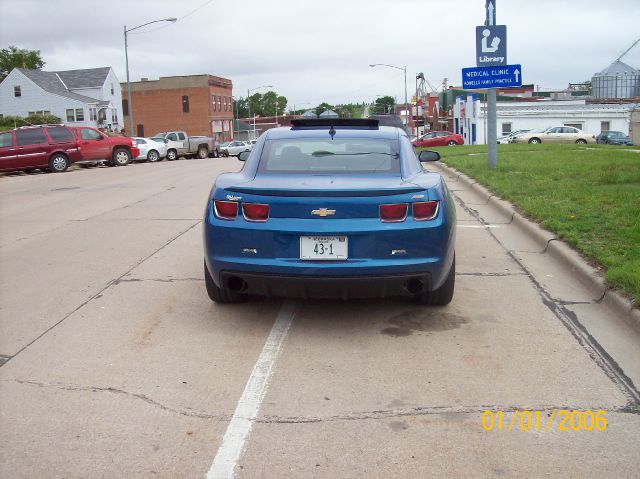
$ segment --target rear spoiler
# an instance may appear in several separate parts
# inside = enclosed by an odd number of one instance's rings
[[[318,119],[291,119],[292,129],[308,129],[334,127],[343,127],[359,129],[366,129],[377,130],[379,126],[379,121],[376,119],[351,119],[329,118],[322,118]]]

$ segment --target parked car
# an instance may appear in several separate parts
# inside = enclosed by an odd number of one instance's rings
[[[135,142],[141,153],[134,159],[138,161],[145,161],[154,162],[161,161],[166,156],[167,146],[163,139],[158,139],[134,137]]]
[[[440,154],[423,149],[418,159],[405,133],[397,128],[379,126],[376,120],[292,120],[292,126],[267,130],[259,139],[254,153],[242,151],[238,159],[247,162],[240,172],[220,174],[215,180],[207,203],[203,224],[205,285],[210,299],[221,303],[241,301],[249,294],[301,297],[361,297],[408,296],[424,304],[447,305],[453,297],[455,277],[455,243],[456,219],[453,198],[440,174],[424,170],[420,162],[439,161]]]
[[[54,172],[64,172],[72,164],[82,159],[78,142],[70,128],[60,125],[43,125],[37,126],[22,127],[10,131],[0,132],[0,171],[44,169]]]
[[[221,154],[217,142],[213,137],[197,136],[189,136],[183,131],[173,131],[169,132],[159,132],[152,137],[160,137],[168,140],[174,142],[174,146],[168,146],[166,158],[171,161],[183,156],[189,158],[195,156],[198,158],[203,159],[210,156],[217,157]]]
[[[139,149],[136,147],[135,142],[132,138],[121,136],[109,136],[101,132],[94,128],[83,126],[79,127],[67,127],[73,131],[81,151],[82,158],[81,163],[105,163],[111,166],[124,166],[139,155]]]
[[[462,145],[464,144],[464,140],[461,135],[446,131],[432,131],[425,134],[413,141],[412,146],[417,147],[451,146]]]
[[[616,131],[607,130],[601,132],[596,138],[596,142],[599,144],[626,145],[632,146],[633,144],[630,137],[622,132]]]
[[[571,143],[580,144],[595,143],[595,136],[591,134],[586,133],[579,129],[569,126],[558,126],[554,127],[550,127],[534,130],[514,138],[512,143],[528,143],[532,144],[549,143]]]
[[[225,147],[222,148],[221,153],[224,156],[237,156],[240,152],[247,151],[252,151],[253,146],[250,142],[246,141],[241,141],[237,140],[231,142]]]
[[[501,137],[497,139],[497,143],[500,144],[507,144],[512,143],[514,138],[523,134],[527,133],[532,130],[528,129],[523,129],[525,130],[515,130],[508,134]]]

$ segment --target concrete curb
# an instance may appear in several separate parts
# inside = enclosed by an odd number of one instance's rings
[[[500,198],[474,179],[443,163],[438,163],[437,166],[458,180],[495,207],[506,216],[511,218],[510,222],[520,229],[531,238],[540,245],[541,251],[548,254],[571,270],[579,281],[593,293],[597,301],[605,304],[615,310],[633,328],[640,331],[640,310],[636,308],[633,302],[607,286],[599,271],[582,258],[580,254],[552,233],[544,229],[539,225],[520,214],[511,203]]]

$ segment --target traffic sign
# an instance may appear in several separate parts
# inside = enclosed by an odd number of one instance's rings
[[[478,89],[499,88],[520,87],[522,84],[522,69],[520,64],[512,65],[480,67],[462,68],[463,89]]]
[[[477,66],[501,65],[507,65],[507,29],[505,25],[495,25],[491,26],[476,26],[476,62]]]

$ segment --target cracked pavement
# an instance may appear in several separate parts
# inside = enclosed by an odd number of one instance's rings
[[[451,178],[447,179],[458,206],[457,283],[455,300],[446,308],[424,308],[402,299],[363,301],[307,301],[300,304],[234,476],[241,478],[406,477],[609,477],[636,477],[640,462],[636,446],[640,437],[640,345],[638,333],[618,317],[496,210]],[[203,288],[200,215],[215,175],[240,168],[238,160],[229,158],[168,162],[72,171],[66,174],[3,176],[0,184],[0,477],[205,477],[283,301],[256,297],[244,304],[219,306],[210,302]],[[547,418],[557,409],[606,410],[607,431],[485,431],[481,424],[483,411],[503,411],[506,418],[522,410],[539,411]]]

